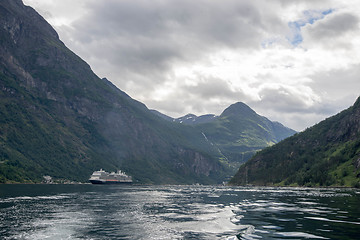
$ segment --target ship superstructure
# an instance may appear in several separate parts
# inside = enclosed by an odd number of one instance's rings
[[[130,184],[134,181],[132,181],[132,177],[128,175],[120,170],[116,171],[118,172],[113,172],[109,173],[101,169],[99,170],[101,171],[94,171],[89,180],[92,184]]]

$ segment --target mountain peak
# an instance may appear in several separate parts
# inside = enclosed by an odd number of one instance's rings
[[[256,112],[249,107],[249,106],[242,102],[238,102],[231,105],[227,108],[225,109],[221,115],[222,116],[240,115],[244,115],[243,116],[256,114]]]
[[[189,113],[182,118],[194,118],[198,117],[194,114]]]
[[[353,107],[357,109],[358,107],[360,110],[360,96],[359,96],[353,106]]]

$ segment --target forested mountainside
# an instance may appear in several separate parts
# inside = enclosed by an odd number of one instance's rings
[[[353,106],[332,117],[329,118],[312,127],[260,152],[245,164],[241,166],[239,170],[230,183],[234,185],[248,185],[246,184],[259,185],[302,186],[335,186],[360,187],[360,96]]]
[[[225,110],[220,116],[208,115],[196,117],[196,124],[181,124],[182,120],[189,122],[190,116],[175,120],[159,113],[155,114],[143,104],[133,99],[117,88],[105,78],[101,79],[92,72],[90,66],[65,46],[60,40],[55,30],[33,9],[24,5],[21,0],[5,0],[0,2],[0,157],[0,182],[40,182],[45,174],[57,179],[85,181],[93,171],[102,168],[109,171],[121,169],[131,175],[140,183],[219,183],[233,176],[240,164],[248,159],[257,151],[293,134],[294,131],[258,115],[243,103],[236,103]]]
[[[225,109],[219,117],[211,114],[200,116],[189,114],[183,117],[174,119],[157,113],[159,115],[168,120],[181,123],[185,125],[190,125],[202,132],[204,136],[211,144],[217,148],[223,157],[224,162],[230,166],[230,168],[235,169],[234,172],[238,169],[240,165],[248,160],[258,151],[266,147],[271,146],[288,137],[296,133],[293,129],[288,128],[277,122],[273,122],[265,117],[259,115],[252,109],[244,103],[238,102]]]
[[[93,171],[102,168],[109,171],[120,169],[124,170],[140,183],[220,183],[230,172],[219,161],[220,156],[216,149],[206,141],[201,132],[190,127],[166,121],[150,112],[144,105],[134,100],[111,84],[108,80],[97,77],[92,71],[89,65],[67,48],[60,40],[54,29],[33,9],[24,5],[21,0],[1,0],[0,6],[0,182],[40,182],[43,175],[85,182]]]

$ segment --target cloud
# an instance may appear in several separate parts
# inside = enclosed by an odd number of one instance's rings
[[[244,2],[228,1],[227,6],[219,2],[205,1],[182,1],[177,3],[166,1],[144,1],[140,0],[135,2],[130,0],[118,1],[111,0],[105,3],[98,1],[90,1],[86,3],[87,14],[72,24],[72,28],[65,31],[72,31],[71,35],[73,40],[72,44],[78,48],[82,48],[81,53],[85,55],[96,54],[99,58],[110,59],[110,63],[117,63],[119,68],[129,71],[149,75],[149,81],[153,81],[152,77],[158,77],[158,72],[165,73],[172,70],[178,62],[198,61],[206,57],[210,51],[215,51],[223,47],[239,48],[258,47],[261,34],[258,26],[261,25],[259,13],[255,7]],[[95,52],[86,53],[87,49],[95,49]],[[126,89],[126,83],[120,83]]]
[[[90,64],[95,73],[110,80],[117,86],[134,98],[143,102],[148,106],[171,116],[180,116],[190,112],[198,115],[208,113],[219,114],[229,105],[240,100],[248,104],[258,112],[297,130],[303,129],[351,105],[359,94],[360,38],[359,22],[360,6],[357,0],[340,1],[332,0],[287,0],[261,1],[229,0],[220,1],[202,0],[153,0],[111,0],[103,1],[89,0],[65,1],[45,0],[23,0],[37,9],[55,28],[66,45]]]
[[[315,80],[310,84],[310,88],[317,89],[323,89],[318,93],[321,94],[323,99],[336,99],[336,96],[351,96],[353,102],[359,96],[360,84],[360,78],[359,80],[360,72],[360,63],[352,65],[349,65],[347,68],[333,69],[329,71],[320,72],[316,72],[310,77]]]
[[[84,1],[62,0],[61,3],[57,0],[23,0],[25,5],[29,5],[37,10],[40,15],[41,15],[54,26],[67,25],[71,25],[76,19],[80,19],[85,13],[84,5]]]
[[[206,99],[220,98],[229,99],[235,99],[239,97],[244,94],[235,91],[235,90],[231,89],[231,84],[221,79],[215,78],[214,77],[206,78],[202,76],[198,76],[197,80],[199,80],[195,83],[190,85],[186,85],[183,87],[185,91],[191,94],[201,96],[201,98]]]
[[[346,12],[339,10],[333,14],[328,16],[322,21],[317,22],[314,24],[303,29],[304,35],[307,40],[303,46],[311,48],[318,47],[316,48],[335,49],[343,49],[354,50],[354,46],[356,49],[358,42],[358,37],[355,35],[358,34],[360,29],[359,24],[359,18],[352,13]]]
[[[332,8],[324,11],[320,10],[307,10],[303,12],[303,17],[298,20],[289,22],[288,25],[290,29],[290,35],[288,38],[289,42],[294,46],[296,46],[300,44],[303,40],[302,34],[300,29],[308,24],[314,24],[314,22],[318,20],[323,18],[327,15],[332,13],[333,12]]]
[[[309,111],[308,107],[313,105],[320,100],[313,92],[311,88],[302,86],[301,87],[297,87],[285,85],[277,85],[272,84],[269,86],[263,86],[259,93],[261,97],[260,101],[264,107],[270,107],[280,112],[294,113],[305,112]]]
[[[359,17],[355,16],[350,13],[343,13],[337,15],[329,16],[329,17],[328,21],[321,22],[321,21],[313,25],[308,27],[308,34],[312,36],[311,37],[319,39],[324,39],[342,36],[344,34],[352,30],[355,30],[359,28]]]

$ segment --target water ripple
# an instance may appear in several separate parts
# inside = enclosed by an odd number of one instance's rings
[[[58,186],[41,190],[36,188],[46,188],[33,185],[34,191],[28,190],[23,194],[15,188],[14,193],[7,191],[5,196],[0,195],[0,234],[5,239],[193,239],[225,239],[229,240],[250,239],[354,239],[358,236],[360,221],[360,212],[359,208],[360,196],[357,191],[341,189],[279,188],[253,188],[202,186],[96,186],[91,185],[62,187]]]

